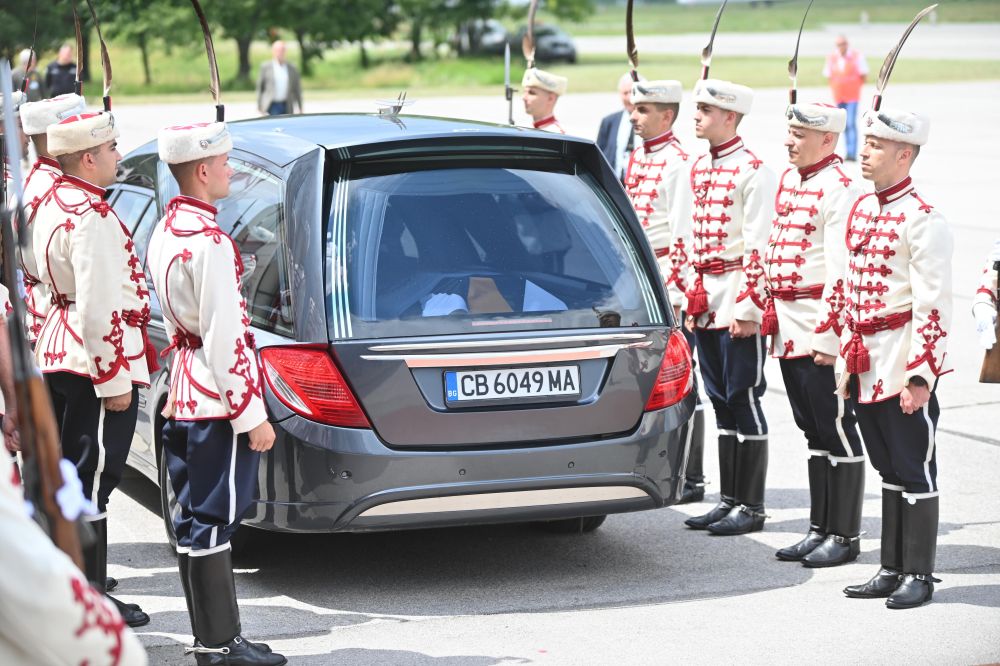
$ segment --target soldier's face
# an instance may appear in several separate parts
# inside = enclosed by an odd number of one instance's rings
[[[526,113],[533,116],[540,113],[544,113],[549,106],[554,106],[555,94],[532,86],[525,88],[522,98],[524,103]]]
[[[789,127],[787,137],[784,144],[788,152],[790,163],[798,167],[807,167],[821,160],[828,151],[829,146],[828,133],[796,127]]]
[[[898,177],[900,179],[905,176],[912,159],[913,149],[906,144],[871,136],[867,136],[860,152],[862,176],[866,179],[878,183],[887,177],[891,180]],[[890,182],[885,185],[894,184]]]
[[[697,137],[711,141],[725,132],[725,120],[727,112],[717,107],[701,103],[698,103],[696,109],[694,116],[695,126],[695,132]]]
[[[117,167],[122,157],[118,149],[118,145],[115,139],[100,146],[94,151],[91,154],[93,160],[95,180],[93,183],[101,187],[107,187],[115,183],[117,172]]]
[[[644,139],[652,139],[668,131],[671,125],[672,112],[667,109],[660,110],[655,105],[648,103],[639,103],[634,108],[631,114],[631,121],[637,134]]]
[[[228,159],[229,156],[227,152],[226,154],[209,158],[205,160],[205,167],[206,183],[209,194],[213,202],[226,197],[230,194],[230,183],[234,172],[229,164]]]

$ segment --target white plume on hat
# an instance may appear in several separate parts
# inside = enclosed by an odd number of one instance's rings
[[[786,118],[789,126],[826,132],[839,133],[843,132],[846,126],[847,119],[846,110],[835,106],[819,103],[805,103],[803,104],[791,104],[786,109]]]
[[[568,78],[557,75],[532,67],[525,71],[522,81],[522,88],[535,87],[540,88],[560,96],[566,93],[568,86]]]
[[[118,138],[120,133],[116,126],[114,116],[109,112],[96,112],[75,115],[48,127],[47,132],[48,151],[54,156],[59,156],[93,148]]]
[[[23,92],[15,90],[13,93],[13,104],[12,109],[15,116],[26,100],[26,97]],[[3,113],[5,107],[4,100],[0,97],[0,113]]]
[[[750,113],[753,99],[753,91],[749,87],[727,81],[716,79],[701,79],[694,85],[694,104],[702,103],[745,115]]]
[[[233,149],[232,137],[224,122],[212,122],[162,128],[158,137],[158,148],[160,160],[168,164],[179,164],[226,154]]]
[[[646,82],[635,82],[632,87],[631,104],[646,103],[656,103],[663,104],[680,103],[683,95],[683,85],[677,80],[655,80]]]
[[[20,110],[22,125],[26,134],[30,136],[45,133],[49,126],[57,124],[70,117],[84,113],[86,109],[84,97],[73,93],[70,93],[39,101],[25,103]]]
[[[862,117],[862,133],[866,136],[871,136],[918,146],[926,144],[929,138],[930,119],[923,115],[902,110],[883,107],[878,110],[872,109],[865,111]]]

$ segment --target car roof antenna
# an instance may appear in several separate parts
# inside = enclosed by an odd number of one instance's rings
[[[404,107],[415,103],[415,100],[406,100],[406,91],[402,91],[395,100],[376,100],[376,104],[378,108],[378,114],[381,116],[398,116]]]

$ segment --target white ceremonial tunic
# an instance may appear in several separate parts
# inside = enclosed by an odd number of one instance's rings
[[[25,289],[26,317],[25,323],[29,341],[35,343],[41,329],[50,305],[50,297],[44,285],[38,278],[38,269],[33,250],[33,236],[30,231],[38,206],[55,184],[62,173],[58,162],[52,158],[38,157],[25,182],[24,193],[24,203],[28,230],[18,250],[18,257],[23,275]]]
[[[95,590],[67,556],[55,547],[38,525],[28,516],[21,488],[13,479],[13,466],[9,455],[1,454],[0,459],[0,567],[4,574],[0,577],[0,664],[17,666],[84,664],[91,666],[140,666],[147,663],[146,654],[139,640],[124,621],[111,601]]]
[[[549,116],[538,121],[533,122],[533,127],[544,131],[561,134],[567,134],[561,126],[554,116]]]
[[[672,305],[676,307],[682,306],[688,273],[691,235],[692,194],[690,184],[690,159],[672,131],[646,141],[632,153],[628,164],[625,187],[657,259],[661,275]]]
[[[746,149],[741,138],[737,136],[699,157],[692,166],[690,180],[693,196],[693,249],[689,273],[686,311],[695,317],[696,327],[704,329],[726,329],[735,320],[761,322],[765,304],[765,291],[763,257],[771,225],[776,184],[774,175],[753,153]],[[698,298],[707,298],[707,311],[698,314]]]
[[[103,189],[73,176],[63,175],[39,204],[31,227],[33,251],[41,280],[50,294],[51,304],[35,347],[36,362],[43,373],[67,372],[91,378],[97,397],[105,398],[129,393],[134,385],[149,386],[149,372],[145,326],[149,318],[149,294],[141,263],[134,253],[134,244],[128,231],[103,197]]]
[[[236,434],[246,432],[266,421],[261,377],[245,301],[239,290],[244,266],[233,241],[216,224],[214,207],[195,198],[179,195],[168,204],[165,215],[152,233],[147,256],[148,266],[162,306],[167,333],[172,337],[175,355],[172,367],[170,392],[164,415],[179,421],[229,419]]]
[[[994,267],[993,262],[987,262],[983,270],[983,276],[979,284],[973,300],[973,308],[980,304],[986,305],[992,310],[996,310],[997,306],[998,280],[998,272]]]
[[[834,154],[815,164],[804,169],[790,168],[781,177],[775,202],[775,218],[772,224],[765,261],[769,301],[777,318],[777,331],[768,330],[765,316],[765,333],[772,335],[772,355],[777,358],[797,358],[809,356],[813,351],[837,357],[844,323],[846,252],[844,233],[847,218],[854,204],[864,192],[840,169],[841,159]]]
[[[880,192],[865,195],[856,202],[848,218],[846,233],[848,256],[847,285],[847,322],[841,338],[842,346],[837,366],[841,387],[845,386],[853,359],[868,355],[870,369],[858,372],[861,403],[879,402],[898,396],[911,377],[920,376],[932,389],[938,377],[947,374],[946,351],[952,316],[951,265],[953,245],[952,233],[944,217],[920,197],[908,177],[899,183]]]

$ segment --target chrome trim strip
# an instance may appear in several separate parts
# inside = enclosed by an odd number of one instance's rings
[[[371,351],[384,352],[454,349],[513,346],[524,346],[536,344],[547,344],[551,343],[632,340],[638,340],[646,338],[646,334],[636,333],[607,334],[509,339],[480,340],[449,342],[394,344],[377,345],[367,348]]]
[[[361,359],[379,361],[403,361],[410,368],[430,368],[476,366],[488,366],[530,363],[544,363],[570,361],[614,357],[621,349],[634,348],[645,348],[652,345],[651,340],[626,344],[602,345],[583,347],[501,352],[477,352],[448,354],[361,355]]]
[[[591,502],[601,502],[632,499],[646,499],[650,496],[639,488],[628,486],[599,486],[574,488],[503,492],[426,498],[390,502],[370,508],[360,514],[358,518],[464,511],[478,511]]]

